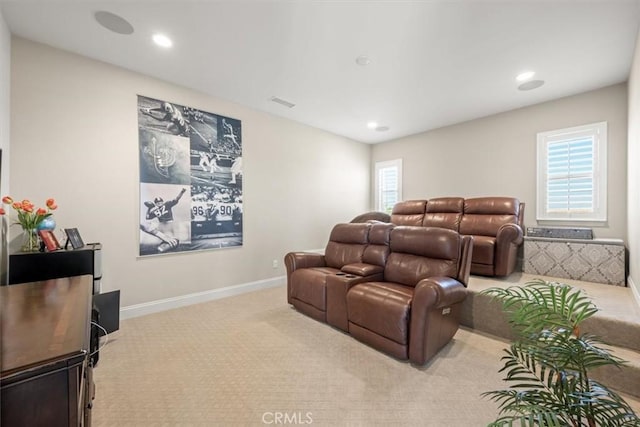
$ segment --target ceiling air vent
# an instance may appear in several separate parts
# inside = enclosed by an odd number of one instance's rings
[[[288,108],[292,108],[296,105],[292,103],[283,99],[274,96],[270,98],[270,101],[279,104]]]

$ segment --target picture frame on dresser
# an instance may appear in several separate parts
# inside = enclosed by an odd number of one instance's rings
[[[44,244],[45,249],[50,252],[55,251],[61,249],[61,247],[55,235],[52,231],[48,230],[39,230],[38,233],[41,239]]]
[[[67,236],[67,240],[65,244],[65,248],[66,250],[70,243],[73,249],[79,249],[84,247],[85,245],[81,237],[77,228],[65,228],[64,230]]]

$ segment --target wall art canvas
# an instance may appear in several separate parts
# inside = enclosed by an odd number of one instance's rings
[[[139,156],[140,172],[140,204],[139,255],[143,256],[190,251],[243,246],[242,148],[241,120],[231,118],[170,102],[138,95]]]

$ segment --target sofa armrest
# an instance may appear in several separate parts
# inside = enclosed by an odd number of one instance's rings
[[[453,310],[451,306],[461,302],[466,298],[467,292],[463,284],[456,280],[448,277],[432,277],[420,281],[416,286],[411,306],[409,359],[413,362],[422,365],[428,360],[442,347],[449,341],[458,328],[458,310]]]
[[[343,266],[341,269],[342,272],[359,276],[367,276],[375,274],[381,274],[385,269],[381,266],[363,263],[355,263]]]
[[[523,232],[521,227],[516,224],[508,223],[510,224],[504,224],[500,227],[496,236],[496,251],[494,255],[494,274],[497,276],[507,276],[514,270],[517,258],[517,248],[523,243]]]
[[[455,279],[448,277],[431,277],[420,281],[415,288],[412,304],[412,313],[430,310],[446,307],[464,300],[467,294],[466,289],[462,283]]]
[[[303,268],[322,267],[326,266],[325,259],[324,255],[316,253],[304,252],[291,252],[286,254],[284,260],[287,272],[289,274],[298,269]]]
[[[290,252],[285,255],[284,260],[287,276],[287,300],[290,305],[291,303],[291,276],[294,271],[303,268],[322,267],[326,266],[324,255],[315,253],[299,252]]]
[[[362,276],[351,274],[346,274],[340,273],[328,276],[326,284],[326,319],[327,323],[348,333],[347,293],[352,287],[360,283],[382,281],[384,276],[381,271],[380,273]]]
[[[496,237],[496,243],[498,246],[510,244],[520,245],[523,240],[523,233],[522,229],[519,225],[511,223],[507,223],[502,225],[498,230]]]

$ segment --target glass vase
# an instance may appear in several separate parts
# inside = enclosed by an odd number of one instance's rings
[[[23,234],[23,244],[21,250],[24,252],[32,252],[39,251],[39,240],[37,232],[35,228],[33,229],[23,229],[24,233]]]

